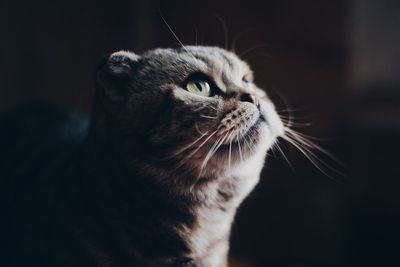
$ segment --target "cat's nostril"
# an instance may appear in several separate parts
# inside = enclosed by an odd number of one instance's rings
[[[258,107],[259,105],[259,99],[256,95],[245,93],[243,93],[240,97],[240,101],[253,103],[255,105]]]

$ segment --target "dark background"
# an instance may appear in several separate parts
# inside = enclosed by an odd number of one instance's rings
[[[311,122],[313,126],[297,129],[301,132],[328,140],[319,143],[346,164],[345,168],[326,158],[331,166],[345,172],[345,177],[331,172],[333,178],[329,178],[313,167],[308,160],[292,147],[282,145],[294,169],[291,169],[279,153],[271,154],[259,185],[239,211],[232,234],[231,255],[233,266],[291,266],[400,266],[400,174],[399,168],[400,134],[400,2],[395,0],[337,0],[223,1],[145,0],[112,2],[71,0],[55,1],[1,0],[0,8],[0,112],[33,100],[45,101],[90,112],[94,90],[94,71],[96,64],[104,54],[125,48],[140,53],[150,48],[176,46],[177,42],[161,18],[161,14],[185,44],[216,45],[233,49],[253,66],[257,83],[266,90],[275,101],[282,114],[286,108],[295,109],[291,114],[301,122]]]

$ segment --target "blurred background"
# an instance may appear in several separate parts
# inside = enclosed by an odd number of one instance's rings
[[[223,1],[147,0],[95,1],[67,0],[54,1],[2,0],[0,6],[0,111],[11,109],[33,100],[49,102],[87,112],[91,110],[94,91],[94,68],[103,55],[121,49],[131,50],[138,53],[157,47],[177,47],[178,43],[163,21],[161,14],[184,44],[216,45],[234,50],[253,67],[258,85],[266,89],[282,114],[288,117],[288,108],[295,121],[312,125],[295,129],[303,133],[325,139],[319,143],[346,164],[344,168],[328,158],[323,159],[330,165],[346,174],[342,176],[329,169],[330,177],[323,174],[294,148],[282,142],[282,146],[292,166],[278,153],[271,154],[265,168],[261,182],[239,210],[232,234],[231,254],[232,266],[252,267],[257,266],[287,267],[326,266],[400,266],[400,173],[399,168],[400,160],[400,2],[396,0],[305,0]]]

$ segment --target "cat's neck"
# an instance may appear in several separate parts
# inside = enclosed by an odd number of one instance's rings
[[[176,259],[193,259],[198,266],[225,266],[228,248],[231,224],[234,217],[238,200],[234,199],[233,184],[223,184],[218,179],[209,182],[206,189],[208,195],[200,199],[193,194],[179,195],[163,190],[163,186],[153,186],[147,182],[154,179],[154,177],[148,177],[137,169],[124,169],[112,156],[112,152],[93,148],[98,146],[89,145],[85,158],[84,179],[86,179],[86,190],[89,202],[89,207],[96,206],[97,216],[101,216],[103,221],[112,218],[115,225],[119,230],[120,234],[129,236],[133,243],[129,249],[135,250],[135,255],[140,255],[144,258],[151,258],[176,257]],[[147,243],[135,244],[136,240],[144,240],[153,240]],[[191,179],[186,176],[181,179]],[[116,235],[116,239],[123,238]],[[170,179],[179,179],[177,176]]]

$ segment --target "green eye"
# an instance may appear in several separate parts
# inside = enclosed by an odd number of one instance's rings
[[[187,83],[186,88],[189,92],[202,96],[210,96],[210,86],[206,81],[199,79],[193,79],[195,80],[191,80]]]

